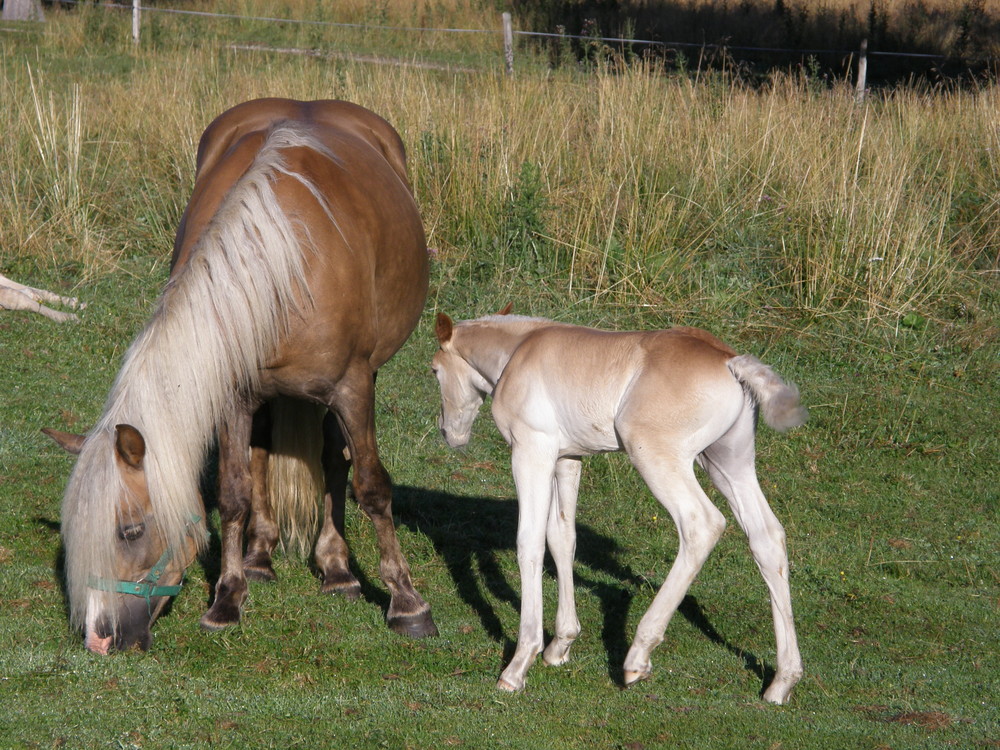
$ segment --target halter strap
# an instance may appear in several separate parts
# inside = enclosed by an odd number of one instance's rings
[[[168,596],[176,596],[182,590],[183,578],[180,583],[173,585],[156,585],[173,557],[173,549],[168,547],[147,574],[139,581],[135,582],[110,580],[93,576],[88,579],[88,587],[107,592],[134,595],[145,599],[148,611],[151,615],[152,606],[151,601],[153,597]],[[189,523],[196,524],[200,522],[201,518],[198,514],[192,514]],[[209,537],[206,530],[205,537]]]

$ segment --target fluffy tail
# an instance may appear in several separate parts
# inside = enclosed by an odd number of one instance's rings
[[[732,373],[754,399],[765,422],[774,429],[782,432],[805,423],[808,417],[807,409],[801,405],[798,388],[793,384],[785,382],[769,367],[752,355],[739,355],[728,360],[727,365]]]
[[[279,398],[271,402],[271,450],[268,463],[268,491],[275,520],[280,528],[282,546],[306,557],[310,554],[316,535],[325,482],[322,464],[322,423],[327,409],[316,404],[288,398]]]

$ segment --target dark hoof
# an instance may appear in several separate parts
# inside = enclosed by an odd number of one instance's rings
[[[335,595],[339,595],[350,601],[357,601],[361,596],[361,586],[356,580],[351,582],[324,582],[321,586],[321,593]]]
[[[200,626],[204,629],[210,631],[218,631],[239,623],[240,617],[238,609],[233,618],[229,612],[224,615],[214,614],[214,606],[200,618]]]
[[[388,626],[393,632],[415,638],[438,636],[438,630],[431,616],[430,609],[423,612],[415,614],[393,616],[388,619]]]
[[[272,582],[277,580],[277,576],[272,567],[268,566],[251,566],[244,562],[244,574],[247,579],[259,582]]]

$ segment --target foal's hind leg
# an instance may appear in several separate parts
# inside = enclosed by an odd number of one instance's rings
[[[568,661],[570,648],[580,633],[580,624],[576,614],[573,570],[576,542],[575,518],[581,469],[581,460],[574,458],[562,458],[557,462],[555,472],[555,493],[549,509],[547,536],[548,547],[556,567],[558,586],[558,603],[555,624],[555,635],[543,652],[544,661],[550,665],[559,665]]]
[[[326,488],[324,496],[324,511],[322,525],[315,547],[315,561],[322,578],[322,592],[327,593],[339,593],[351,601],[360,597],[361,589],[360,584],[349,568],[349,551],[345,536],[345,499],[350,462],[345,453],[347,445],[333,415],[328,413],[323,425],[324,439],[323,460]]]
[[[390,478],[379,458],[375,432],[374,401],[374,382],[371,372],[358,367],[341,379],[330,405],[339,418],[353,461],[353,486],[356,501],[373,522],[378,540],[380,556],[380,576],[390,591],[391,599],[387,618],[389,627],[396,632],[415,637],[438,635],[429,606],[413,587],[408,565],[401,552],[392,517],[391,504],[392,489]]]
[[[624,682],[629,686],[651,674],[651,651],[662,642],[666,626],[725,528],[725,518],[711,502],[697,482],[693,468],[693,461],[672,455],[662,446],[644,444],[626,446],[630,457],[656,498],[672,516],[679,534],[679,548],[674,564],[651,605],[638,624],[635,637],[624,662]]]
[[[775,677],[762,696],[767,701],[780,704],[786,703],[793,688],[804,673],[793,620],[784,529],[769,506],[759,484],[754,467],[753,425],[747,418],[740,422],[725,436],[704,452],[702,462],[715,486],[725,495],[739,524],[747,534],[753,556],[769,588],[777,649],[777,665]]]
[[[219,430],[219,506],[222,548],[221,571],[216,586],[214,602],[200,620],[202,627],[213,630],[237,623],[240,618],[240,609],[247,596],[247,584],[243,566],[243,531],[251,505],[252,484],[249,465],[249,451],[252,411],[237,409],[233,416],[222,424]]]

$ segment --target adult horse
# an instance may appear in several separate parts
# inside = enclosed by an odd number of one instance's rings
[[[419,637],[436,633],[429,607],[414,589],[395,534],[391,511],[391,483],[378,455],[374,419],[374,375],[413,332],[426,298],[428,271],[424,231],[406,175],[404,147],[396,131],[376,114],[348,102],[259,99],[230,108],[207,127],[199,145],[196,183],[176,236],[171,276],[147,325],[129,348],[100,418],[86,438],[49,432],[79,456],[63,497],[62,514],[66,583],[72,624],[83,629],[87,648],[97,652],[151,644],[150,626],[179,586],[186,568],[204,543],[205,511],[197,486],[208,446],[218,433],[222,562],[213,602],[201,624],[216,629],[238,621],[247,590],[243,561],[243,534],[254,494],[249,452],[254,414],[266,402],[291,397],[328,407],[352,461],[355,498],[374,523],[381,556],[380,573],[391,594],[388,621],[392,629]]]

